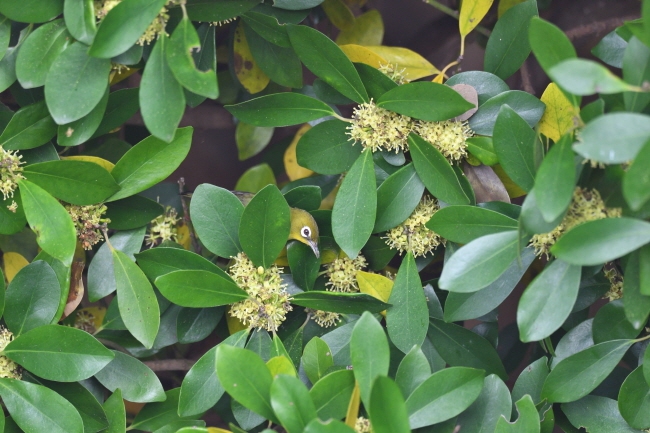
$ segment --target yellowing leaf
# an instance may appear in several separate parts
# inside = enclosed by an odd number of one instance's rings
[[[113,163],[105,159],[93,156],[81,155],[75,155],[73,156],[68,156],[62,157],[62,159],[69,160],[73,160],[91,162],[101,166],[108,171],[111,172],[114,167]]]
[[[355,384],[349,403],[347,411],[345,420],[345,424],[353,428],[355,427],[356,421],[358,417],[360,404],[360,389],[357,381]]]
[[[510,198],[515,198],[520,197],[526,195],[526,192],[513,182],[509,176],[505,172],[502,167],[498,164],[490,166],[501,181],[505,187],[508,194]]]
[[[340,48],[353,63],[363,63],[378,69],[382,65],[389,63],[388,61],[366,47],[354,44],[349,44],[345,45],[341,45]]]
[[[385,59],[389,63],[396,65],[397,69],[404,69],[404,75],[410,81],[440,73],[438,69],[422,56],[415,52],[406,48],[400,47],[374,46],[368,46],[367,48],[379,56]]]
[[[177,227],[177,240],[179,244],[183,246],[184,249],[189,250],[191,249],[191,237],[189,228],[186,224],[182,224]]]
[[[522,3],[527,0],[500,0],[498,7],[498,17],[501,17],[507,10],[516,5]]]
[[[387,303],[391,293],[394,283],[393,281],[386,277],[381,275],[362,271],[357,271],[356,276],[357,282],[359,286],[360,292],[370,295],[382,301]]]
[[[242,330],[248,329],[248,327],[242,323],[239,319],[235,317],[230,315],[228,311],[226,314],[226,321],[227,325],[230,335],[232,335]]]
[[[23,256],[18,253],[12,252],[7,252],[3,254],[4,268],[4,272],[8,282],[10,283],[18,272],[29,263]]]
[[[351,28],[355,23],[355,16],[346,4],[341,0],[326,0],[320,5],[332,24],[339,29],[343,30]]]
[[[459,28],[461,36],[464,39],[466,35],[470,33],[480,22],[485,16],[489,10],[494,0],[463,0],[462,3],[459,16]]]
[[[356,18],[354,25],[346,29],[342,29],[336,40],[337,45],[353,44],[364,45],[381,45],[383,41],[384,31],[384,27],[383,20],[379,11],[373,9],[363,14]]]
[[[229,430],[227,430],[215,427],[207,427],[207,429],[208,433],[233,433]]]
[[[559,140],[561,136],[575,128],[578,124],[579,120],[579,112],[571,103],[565,95],[555,83],[550,83],[545,90],[540,100],[546,104],[546,108],[542,117],[539,123],[539,132],[540,132],[555,142]]]
[[[82,315],[86,317],[91,318],[92,316],[92,322],[95,329],[99,329],[103,323],[104,317],[106,313],[106,308],[102,307],[88,307],[79,310],[76,312],[77,316]]]
[[[444,78],[444,74],[442,73],[438,73],[440,74],[436,75],[432,81],[432,82],[440,84],[443,84]]]
[[[284,374],[296,377],[297,375],[295,368],[290,360],[284,356],[275,356],[269,360],[266,364],[270,371],[272,376],[274,377],[280,374]]]
[[[297,164],[296,149],[299,139],[312,127],[308,124],[304,124],[297,132],[292,141],[286,150],[284,156],[284,164],[287,175],[291,181],[297,180],[311,176],[314,172]]]
[[[256,63],[252,55],[248,44],[245,35],[241,19],[235,31],[234,38],[234,68],[236,76],[242,85],[249,93],[254,94],[263,90],[268,84],[270,80],[268,76],[262,71]]]

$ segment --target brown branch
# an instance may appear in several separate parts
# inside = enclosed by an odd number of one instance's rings
[[[535,90],[531,82],[529,69],[527,59],[522,65],[520,69],[521,79],[521,84],[524,91],[531,94],[535,95]]]
[[[640,18],[637,16],[624,16],[622,17],[617,17],[591,23],[575,27],[566,31],[567,37],[572,40],[596,33],[602,33],[609,32],[621,25],[626,21],[634,20]]]
[[[196,361],[185,359],[168,359],[166,360],[161,360],[145,361],[144,364],[151,368],[154,372],[165,371],[188,371],[193,366]]]

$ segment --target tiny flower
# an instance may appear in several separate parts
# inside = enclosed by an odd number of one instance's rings
[[[341,292],[358,292],[359,288],[357,284],[356,273],[367,266],[366,259],[362,255],[358,255],[354,260],[347,257],[337,259],[327,265],[326,273],[329,279],[329,280],[326,284],[328,291]]]
[[[401,85],[409,82],[404,73],[405,72],[405,68],[398,70],[396,65],[390,63],[385,64],[380,64],[379,71],[388,77],[397,84]]]
[[[243,324],[252,328],[264,329],[275,332],[285,319],[287,312],[293,310],[290,302],[291,298],[286,289],[286,285],[282,281],[280,274],[282,273],[281,269],[274,265],[267,269],[262,267],[256,268],[248,257],[243,253],[239,253],[234,259],[233,263],[228,272],[238,286],[248,293],[249,298],[231,305],[230,310],[230,315],[240,320]]]
[[[78,239],[85,250],[91,250],[92,246],[100,242],[103,238],[102,231],[111,220],[102,217],[108,209],[104,204],[83,206],[73,205],[68,204],[64,206],[71,217],[74,224]]]
[[[435,199],[425,196],[420,202],[410,216],[403,223],[387,232],[385,239],[388,246],[392,249],[397,249],[401,254],[405,252],[412,252],[415,257],[419,256],[423,256],[435,250],[444,241],[439,235],[425,226],[429,219],[440,209]]]
[[[18,208],[18,205],[13,199],[11,204],[7,206],[7,209],[13,213],[17,213],[16,212]]]
[[[414,128],[415,132],[438,149],[451,163],[457,162],[467,157],[467,147],[466,140],[474,135],[473,131],[469,127],[467,121],[460,121],[448,120],[440,122],[417,121]]]
[[[163,214],[151,221],[149,231],[145,237],[145,243],[150,247],[166,241],[170,241],[177,242],[178,238],[177,224],[180,220],[175,209],[169,206],[168,206]]]
[[[21,369],[16,363],[5,356],[0,354],[0,378],[8,378],[21,380],[22,376]],[[4,327],[0,325],[0,352],[2,352],[6,347],[14,338],[13,333]]]
[[[136,43],[140,45],[149,44],[156,39],[162,34],[166,34],[165,31],[166,24],[170,17],[167,8],[174,5],[179,4],[179,0],[168,0],[161,10],[138,40]],[[102,20],[113,8],[119,4],[123,0],[94,0],[94,4],[95,16],[98,20]]]
[[[74,324],[74,328],[80,329],[89,333],[92,334],[96,331],[95,324],[95,316],[87,310],[81,310],[76,313]]]
[[[2,193],[4,200],[13,196],[18,184],[18,180],[26,178],[22,175],[23,169],[22,164],[25,162],[21,161],[22,155],[17,154],[17,151],[7,151],[0,145],[0,191]]]
[[[610,284],[610,288],[606,294],[602,297],[608,299],[611,301],[619,299],[623,297],[624,283],[624,277],[620,273],[615,266],[613,266],[604,269],[604,273],[605,277],[609,280]]]
[[[328,328],[335,325],[342,320],[339,313],[333,312],[329,312],[318,310],[312,310],[311,315],[314,320],[319,326],[324,328]]]
[[[372,430],[370,420],[366,418],[362,417],[358,417],[355,423],[355,425],[354,429],[356,433],[371,433]]]
[[[210,25],[215,26],[223,26],[231,23],[236,20],[237,17],[232,17],[234,18],[231,18],[219,21],[211,22]]]
[[[352,122],[347,128],[350,139],[356,142],[360,142],[364,149],[369,149],[373,152],[384,150],[393,151],[397,153],[401,150],[408,150],[408,145],[407,141],[409,133],[413,130],[413,120],[409,117],[401,115],[377,106],[372,100],[370,102],[361,104],[355,108],[352,118]]]

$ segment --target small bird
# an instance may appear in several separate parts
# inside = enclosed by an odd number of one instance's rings
[[[298,241],[309,246],[312,250],[317,258],[321,258],[318,245],[319,233],[318,227],[316,221],[310,213],[302,209],[294,208],[290,208],[290,219],[291,225],[290,230],[289,239]],[[232,191],[233,194],[238,197],[245,207],[251,200],[255,194],[249,192],[237,191]]]

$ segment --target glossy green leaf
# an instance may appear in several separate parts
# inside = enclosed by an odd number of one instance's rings
[[[48,21],[60,14],[63,10],[63,0],[28,0],[19,4],[9,0],[2,0],[0,3],[0,13],[15,21],[29,23],[39,23]]]
[[[49,110],[52,117],[57,124],[67,124],[83,117],[90,113],[103,97],[108,83],[111,62],[107,59],[99,59],[91,57],[87,54],[88,47],[81,43],[74,43],[66,48],[53,62],[45,80],[45,99]]]
[[[0,56],[4,56],[7,52],[9,47],[11,32],[11,24],[10,20],[6,17],[2,16],[0,19]]]
[[[633,342],[629,340],[614,340],[595,345],[566,358],[556,365],[547,378],[544,384],[541,397],[546,399],[550,402],[569,402],[577,400],[588,394],[606,378],[620,361]]]
[[[200,308],[231,304],[248,298],[248,294],[237,286],[226,273],[217,273],[204,270],[178,270],[156,278],[155,285],[165,297],[175,304],[186,307]]]
[[[169,143],[152,136],[146,138],[134,146],[120,159],[110,173],[121,188],[118,192],[110,197],[107,201],[113,201],[134,195],[150,187],[167,178],[181,163],[188,153],[191,145],[193,131],[193,127],[184,127],[176,130],[173,140]]]
[[[314,98],[297,93],[284,92],[259,97],[234,105],[229,105],[225,107],[229,112],[242,121],[252,125],[263,127],[296,125],[331,115],[335,112],[326,104]]]
[[[509,390],[504,382],[497,376],[492,374],[485,377],[483,389],[478,397],[456,420],[456,424],[459,425],[461,430],[472,431],[478,433],[484,433],[493,432],[501,416],[505,416],[509,420],[512,403]]]
[[[541,163],[534,181],[535,195],[537,205],[544,218],[548,222],[552,222],[562,215],[570,203],[574,191],[575,173],[575,166],[574,162],[575,156],[571,147],[571,143],[570,136],[564,135],[550,150]]]
[[[40,187],[25,180],[20,180],[19,185],[26,218],[30,227],[36,234],[36,239],[40,247],[50,255],[62,262],[68,267],[71,263],[75,250],[77,240],[75,228],[69,215],[63,206],[53,197]]]
[[[530,44],[533,52],[540,65],[548,73],[549,69],[560,62],[577,56],[575,49],[564,32],[555,25],[538,17],[533,17],[530,22],[528,35]]]
[[[54,433],[83,433],[84,429],[81,417],[73,405],[55,392],[43,386],[13,379],[1,378],[0,383],[0,395],[12,418],[23,431],[46,431]]]
[[[216,265],[205,258],[195,253],[183,249],[170,247],[157,247],[157,248],[145,250],[137,255],[137,263],[150,280],[154,281],[161,276],[177,271],[188,270],[202,270],[211,272],[219,275],[223,275],[223,271]]]
[[[531,94],[521,91],[514,90],[501,93],[487,100],[469,120],[469,125],[476,134],[485,135],[492,135],[496,121],[502,106],[507,105],[519,115],[532,128],[540,121],[545,109],[545,104]]]
[[[356,431],[342,422],[335,419],[330,419],[326,421],[322,421],[319,419],[315,419],[310,422],[305,428],[304,433],[352,433]]]
[[[523,396],[527,394],[531,396],[533,403],[537,402],[537,403],[541,402],[541,397],[540,397],[543,384],[549,373],[548,358],[544,357],[543,356],[526,367],[520,374],[512,390],[512,397],[514,401],[519,401]],[[515,408],[513,405],[513,415]],[[510,417],[506,415],[507,420]]]
[[[139,108],[139,88],[128,88],[114,91],[110,93],[108,101],[103,118],[99,126],[91,138],[94,138],[105,134],[120,126],[135,114]]]
[[[376,218],[377,200],[376,185],[372,153],[368,151],[361,154],[350,169],[342,182],[332,210],[332,229],[336,242],[349,257],[355,258],[368,240],[372,232]]]
[[[547,337],[561,327],[571,312],[577,296],[580,282],[581,270],[580,266],[573,266],[559,259],[554,261],[543,270],[525,290],[520,300],[517,311],[517,320],[520,338],[522,342],[538,341]]]
[[[623,256],[650,242],[650,223],[631,218],[610,218],[587,222],[570,230],[561,237],[551,249],[552,253],[557,257],[571,264],[586,266],[598,265]]]
[[[609,398],[593,395],[588,395],[581,399],[572,403],[562,404],[562,410],[573,425],[586,428],[590,432],[594,432],[639,433],[640,431],[630,427],[620,413],[617,407],[617,401]]]
[[[317,418],[316,409],[307,389],[300,379],[286,375],[278,375],[274,380],[270,389],[270,394],[271,404],[275,413],[283,426],[289,433],[301,433],[306,425],[312,420]]]
[[[496,426],[495,433],[536,433],[540,432],[540,416],[537,409],[534,404],[532,399],[529,395],[525,395],[518,401],[516,403],[518,414],[517,420],[511,423],[507,422],[507,417],[500,418]]]
[[[452,418],[468,408],[479,396],[483,387],[484,371],[465,367],[450,367],[437,372],[431,376],[416,389],[406,401],[406,407],[409,414],[409,421],[411,429],[432,425]]]
[[[623,178],[622,187],[622,191],[628,205],[635,211],[641,209],[644,204],[650,199],[650,174],[646,168],[650,162],[650,140],[648,140],[639,151]]]
[[[245,32],[248,45],[257,65],[272,81],[286,87],[300,89],[303,84],[302,65],[300,60],[294,51],[291,47],[282,47],[268,41],[255,31],[244,21],[243,25]],[[285,30],[284,35],[288,37]]]
[[[321,188],[315,185],[301,185],[303,186],[298,186],[284,193],[285,198],[290,207],[311,211],[317,211],[321,204],[322,199]]]
[[[370,295],[362,293],[347,293],[314,290],[297,294],[292,296],[292,304],[323,311],[327,311],[338,312],[344,314],[360,314],[366,311],[377,313],[386,309],[389,305]]]
[[[58,126],[57,139],[57,143],[62,146],[75,146],[83,143],[89,140],[96,131],[102,121],[108,101],[109,91],[108,86],[101,100],[92,110],[89,114],[71,123]]]
[[[642,286],[642,280],[647,276],[643,275],[646,271],[642,268],[647,267],[647,263],[641,264],[645,259],[642,249],[632,253],[628,258],[625,268],[625,281],[626,295],[623,301],[624,305],[625,317],[635,330],[640,330],[647,321],[650,311],[650,298],[641,292]]]
[[[311,388],[309,393],[315,405],[318,415],[322,419],[340,419],[345,417],[348,406],[355,384],[354,373],[350,370],[339,370],[326,375]]]
[[[178,412],[178,405],[180,388],[176,388],[166,391],[166,399],[161,402],[148,403],[140,411],[133,420],[132,424],[129,426],[129,430],[134,429],[145,431],[158,431],[162,428],[183,421],[183,418],[179,417]],[[166,432],[175,432],[179,427],[173,427]]]
[[[67,400],[75,407],[81,417],[85,432],[95,432],[103,430],[108,427],[108,420],[102,406],[91,392],[79,383],[67,383],[43,381],[39,383],[46,386]]]
[[[63,20],[59,19],[46,24],[38,28],[32,33],[27,38],[21,47],[16,58],[16,76],[20,84],[23,88],[28,89],[39,87],[45,84],[47,74],[56,59],[66,48],[70,42],[70,35]]]
[[[501,16],[490,35],[485,51],[484,68],[487,72],[492,73],[505,80],[519,69],[528,56],[531,50],[528,35],[530,22],[532,18],[538,15],[536,1],[527,0],[510,8]]]
[[[600,64],[590,60],[582,59],[568,59],[560,62],[549,69],[548,73],[552,80],[563,89],[575,95],[585,96],[595,94],[613,94],[633,90],[634,87],[626,83]]]
[[[177,138],[175,135],[177,128],[185,109],[185,99],[181,84],[177,80],[171,70],[165,53],[170,49],[166,46],[172,43],[163,35],[157,41],[150,55],[142,75],[139,96],[140,106],[142,117],[147,128],[154,136],[168,143]]]
[[[633,113],[608,113],[593,120],[581,131],[580,141],[574,144],[574,151],[585,158],[608,164],[618,164],[633,160],[644,145],[650,138],[650,116]]]
[[[28,149],[32,149],[46,143],[55,135],[57,127],[50,115],[44,101],[41,101],[22,108],[15,113],[0,136],[0,144],[5,150]]]
[[[331,119],[318,124],[311,128],[301,137],[296,149],[297,161],[299,165],[322,174],[338,174],[348,170],[358,158],[364,147],[350,141],[346,133],[348,124],[337,119]]]
[[[492,138],[479,136],[477,137],[471,137],[466,140],[467,150],[471,155],[475,157],[483,164],[488,166],[492,166],[498,163],[498,159],[494,150]]]
[[[4,234],[8,235],[15,234],[23,230],[27,222],[22,206],[22,202],[19,190],[16,190],[13,198],[9,197],[5,200],[0,200],[0,226],[0,234]],[[18,204],[18,208],[15,213],[6,208],[11,205],[12,201],[14,201]]]
[[[618,402],[619,410],[624,419],[633,427],[639,429],[644,429],[650,426],[650,387],[643,378],[643,366],[639,366],[628,376],[621,387],[618,398]]]
[[[105,431],[105,433],[126,433],[126,411],[124,402],[122,398],[121,390],[117,389],[110,397],[108,397],[104,403],[103,408],[106,414],[109,423],[108,427]]]
[[[354,375],[360,389],[361,400],[369,406],[372,385],[378,376],[384,376],[388,374],[389,362],[389,348],[387,339],[383,329],[377,320],[369,312],[365,312],[355,324],[350,340],[350,354],[353,366]]]
[[[378,376],[373,383],[371,392],[369,414],[374,433],[410,433],[409,418],[403,397],[399,388],[392,379],[385,376]]]
[[[108,229],[123,230],[129,230],[142,227],[146,225],[158,216],[163,214],[164,210],[160,204],[154,201],[139,195],[129,197],[109,203],[105,218],[112,220],[108,224]]]
[[[256,155],[266,148],[270,142],[275,128],[271,127],[258,127],[241,122],[239,122],[236,127],[235,138],[237,144],[239,160],[246,160]]]
[[[366,90],[356,70],[348,58],[332,40],[317,30],[306,26],[287,25],[287,31],[293,48],[300,59],[309,70],[332,87],[348,98],[358,103],[363,103],[369,100]],[[314,50],[315,45],[320,49]]]
[[[452,76],[446,81],[446,85],[451,86],[458,84],[466,84],[471,86],[477,91],[478,97],[478,102],[480,106],[489,99],[497,95],[508,91],[509,87],[502,79],[491,73],[482,71],[465,71]]]
[[[135,338],[148,348],[152,347],[160,325],[160,313],[158,303],[152,287],[142,270],[124,253],[112,248],[113,263],[120,314],[127,328]]]
[[[623,77],[626,82],[635,86],[642,87],[644,82],[650,81],[650,48],[635,37],[630,39],[625,51],[623,59]],[[647,106],[650,101],[650,95],[646,92],[640,92],[625,92],[623,96],[626,109],[633,112],[640,112]]]
[[[183,308],[179,313],[177,318],[176,329],[178,341],[183,344],[193,343],[204,340],[212,333],[222,318],[224,313],[224,308]]]
[[[287,247],[287,257],[293,278],[294,283],[299,287],[305,291],[312,290],[320,269],[320,259],[315,256],[310,246],[304,244],[299,242],[291,242]]]
[[[64,6],[63,13],[66,26],[71,35],[77,40],[87,45],[92,43],[97,30],[96,25],[96,19],[94,13],[94,5],[92,0],[64,0]]]
[[[255,11],[249,11],[242,15],[242,20],[258,34],[268,41],[281,47],[287,48],[291,48],[291,42],[285,28],[278,21],[276,17]]]
[[[612,31],[602,38],[598,44],[591,49],[591,53],[605,63],[618,68],[622,68],[625,49],[627,46],[627,41],[618,35],[616,31]]]
[[[382,232],[397,226],[406,220],[411,214],[420,201],[424,190],[424,185],[416,172],[413,164],[408,164],[388,177],[380,186],[377,190],[377,215],[373,232]]]
[[[395,381],[401,392],[404,397],[408,398],[415,389],[431,375],[431,367],[425,354],[419,346],[415,346],[404,356],[399,365],[395,377]]]
[[[627,339],[634,339],[639,333],[640,329],[636,329],[627,319],[622,300],[616,300],[606,304],[599,309],[593,320],[592,332],[593,340],[596,344],[614,340]]]
[[[453,242],[464,244],[485,235],[509,231],[513,230],[517,228],[517,221],[507,216],[492,210],[471,206],[460,206],[456,205],[442,208],[435,213],[426,225],[429,229],[434,231],[444,238]]]
[[[301,364],[307,376],[312,384],[316,384],[326,373],[329,368],[333,365],[333,360],[331,351],[327,343],[318,337],[314,337],[305,345],[301,360]]]
[[[100,383],[110,391],[114,392],[120,390],[124,399],[132,402],[141,403],[163,401],[166,397],[161,382],[153,371],[147,366],[137,359],[133,357],[118,351],[113,351],[114,356],[113,360],[100,371],[96,373],[95,377]]]
[[[398,87],[396,83],[377,69],[364,63],[353,63],[369,95],[372,99],[377,100],[385,93],[393,88]]]
[[[194,21],[224,21],[233,18],[242,14],[259,4],[261,0],[221,0],[217,3],[209,0],[188,0],[186,7],[189,17]]]
[[[378,106],[403,115],[426,121],[440,121],[447,120],[462,114],[475,106],[466,100],[457,92],[446,85],[430,82],[415,82],[402,85],[388,91],[381,96],[377,102]]]

